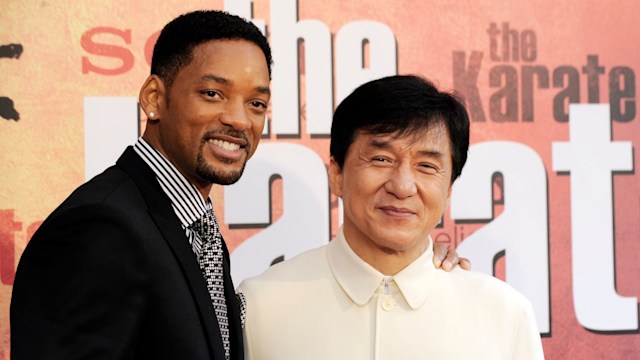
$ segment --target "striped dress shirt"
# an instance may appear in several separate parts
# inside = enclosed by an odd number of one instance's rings
[[[133,147],[136,152],[149,166],[156,175],[156,177],[162,189],[170,199],[173,210],[180,221],[195,255],[199,258],[201,252],[202,240],[196,231],[191,230],[191,225],[202,217],[205,212],[212,211],[212,206],[210,198],[205,201],[194,185],[190,182],[159,152],[146,142],[143,138],[139,138]]]

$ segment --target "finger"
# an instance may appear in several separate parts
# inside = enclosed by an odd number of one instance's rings
[[[446,271],[450,271],[458,264],[460,260],[458,256],[457,251],[454,249],[449,249],[447,253],[447,256],[442,265],[442,268]]]
[[[469,259],[465,258],[460,258],[460,262],[459,263],[460,267],[464,269],[465,270],[470,270],[472,269],[471,262]]]
[[[439,243],[435,243],[433,247],[434,252],[433,263],[435,267],[436,268],[440,268],[442,265],[443,261],[446,257],[448,252],[448,248],[444,245]]]

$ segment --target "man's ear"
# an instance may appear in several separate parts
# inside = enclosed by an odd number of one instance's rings
[[[331,157],[329,167],[329,183],[331,191],[335,196],[342,197],[342,181],[343,175],[342,170],[333,157]]]
[[[161,79],[156,75],[150,75],[141,88],[139,96],[140,107],[143,109],[149,119],[154,120],[161,118],[161,114],[160,113],[165,100],[165,86]]]

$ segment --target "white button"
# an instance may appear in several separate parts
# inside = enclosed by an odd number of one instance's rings
[[[386,299],[382,301],[382,308],[387,311],[388,311],[392,310],[394,306],[394,302],[393,299],[389,298]]]

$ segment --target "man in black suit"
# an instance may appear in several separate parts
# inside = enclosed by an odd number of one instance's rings
[[[127,148],[115,165],[80,187],[44,221],[23,253],[16,275],[11,306],[11,350],[13,359],[243,359],[241,312],[229,271],[229,255],[214,218],[209,193],[213,184],[230,184],[239,180],[246,162],[255,151],[263,129],[270,92],[271,53],[265,38],[256,27],[241,18],[217,11],[199,11],[180,16],[166,25],[155,46],[150,74],[140,92],[140,105],[149,118],[144,134],[133,147]],[[456,253],[450,253],[446,266],[457,263]],[[447,249],[437,251],[443,259]]]
[[[270,92],[271,53],[266,39],[255,26],[241,18],[217,11],[200,11],[178,17],[164,28],[154,49],[151,73],[140,91],[140,104],[149,119],[144,135],[134,146],[127,149],[114,166],[79,188],[43,223],[26,248],[16,274],[11,307],[11,350],[13,359],[243,359],[240,312],[229,270],[229,256],[223,241],[218,243],[223,288],[217,289],[226,308],[218,315],[219,302],[211,294],[216,289],[205,281],[205,266],[198,263],[204,243],[193,226],[206,211],[211,212],[209,193],[213,183],[230,184],[238,180],[247,160],[255,151],[263,128]]]

